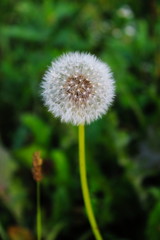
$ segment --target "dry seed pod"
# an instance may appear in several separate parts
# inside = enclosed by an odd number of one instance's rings
[[[77,125],[84,124],[88,124],[102,116],[102,115],[108,111],[108,109],[112,103],[115,95],[115,88],[114,79],[111,71],[109,66],[98,59],[95,56],[88,53],[71,52],[71,53],[64,54],[53,62],[46,72],[43,78],[42,85],[42,94],[45,104],[50,112],[56,117],[60,117],[62,122],[68,122]]]
[[[38,182],[41,181],[43,176],[42,175],[42,167],[43,161],[41,157],[40,156],[40,152],[35,152],[33,155],[33,165],[32,172],[34,180]]]

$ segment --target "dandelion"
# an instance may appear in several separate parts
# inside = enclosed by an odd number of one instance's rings
[[[135,35],[136,34],[136,30],[134,26],[130,25],[127,25],[124,29],[125,34],[131,37]]]
[[[111,71],[108,65],[99,60],[94,56],[90,54],[76,52],[63,55],[53,62],[44,76],[42,84],[43,91],[42,94],[45,104],[51,113],[56,117],[60,117],[63,122],[71,123],[79,126],[79,162],[80,174],[83,197],[89,221],[96,240],[103,240],[100,232],[92,209],[90,197],[87,180],[85,157],[85,132],[84,125],[88,124],[102,116],[106,112],[113,101],[115,89],[114,82]]]
[[[127,18],[130,19],[134,17],[132,9],[127,5],[125,5],[123,6],[117,10],[117,15],[120,17],[126,18],[127,20]]]
[[[56,117],[60,117],[62,122],[69,122],[73,124],[73,125],[88,124],[102,116],[107,111],[113,100],[114,94],[114,82],[111,71],[108,65],[105,64],[99,60],[94,56],[90,54],[80,53],[76,52],[74,53],[64,54],[55,61],[52,64],[44,76],[44,80],[42,83],[43,92],[42,93],[45,104],[48,108],[51,113]]]

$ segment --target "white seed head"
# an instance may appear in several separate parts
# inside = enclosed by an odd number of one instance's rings
[[[45,104],[48,108],[56,117],[60,117],[63,122],[69,122],[75,125],[88,124],[102,116],[108,109],[112,102],[115,94],[114,80],[111,72],[109,66],[99,60],[94,56],[87,53],[83,53],[75,52],[63,55],[53,62],[43,77],[42,88],[43,89],[42,94]]]

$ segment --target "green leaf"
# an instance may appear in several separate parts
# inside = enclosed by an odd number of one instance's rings
[[[51,129],[49,125],[48,125],[41,119],[37,116],[33,114],[23,114],[21,118],[22,123],[30,130],[34,138],[35,142],[36,143],[42,145],[47,145],[51,134]]]

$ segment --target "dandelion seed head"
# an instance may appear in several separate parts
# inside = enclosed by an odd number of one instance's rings
[[[87,53],[74,52],[74,53],[65,54],[60,57],[55,61],[53,61],[47,72],[45,74],[43,78],[42,85],[42,94],[45,104],[48,108],[50,112],[54,114],[55,117],[60,117],[62,122],[69,122],[75,125],[84,124],[88,124],[102,116],[106,112],[113,101],[115,93],[114,80],[110,69],[108,65],[102,62],[92,55]]]

